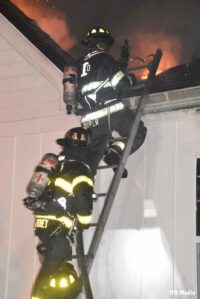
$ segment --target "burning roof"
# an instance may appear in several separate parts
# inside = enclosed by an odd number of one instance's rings
[[[185,88],[200,85],[200,58],[192,62],[187,64],[179,65],[175,67],[169,69],[163,72],[157,76],[152,86],[152,92],[159,92],[172,90]]]
[[[46,56],[62,71],[65,65],[73,61],[73,58],[46,33],[41,29],[40,29],[35,21],[27,16],[9,0],[1,0],[0,7],[0,12],[16,27]],[[200,85],[200,59],[198,59],[193,62],[189,64],[185,64],[173,67],[157,75],[155,79],[151,89],[152,93],[184,88],[189,87]],[[128,95],[129,96],[133,95],[139,91],[130,91]]]
[[[156,76],[151,87],[151,93],[165,92],[167,91],[180,89],[192,87],[200,85],[200,58],[188,64],[179,65],[169,69],[161,73]],[[138,95],[141,93],[141,89],[138,88],[133,90],[127,91],[126,96],[127,97]]]

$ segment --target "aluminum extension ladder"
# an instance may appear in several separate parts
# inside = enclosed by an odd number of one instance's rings
[[[115,198],[122,175],[134,140],[138,129],[141,118],[143,114],[144,107],[147,101],[148,96],[152,82],[155,77],[162,55],[162,50],[158,48],[155,53],[154,58],[148,66],[149,70],[149,73],[144,85],[142,92],[136,111],[135,116],[131,125],[129,134],[126,140],[126,144],[123,153],[116,171],[111,182],[108,192],[99,194],[97,194],[97,198],[104,196],[105,198],[104,204],[97,223],[90,226],[96,226],[96,227],[89,249],[86,255],[84,251],[83,238],[83,234],[81,230],[77,235],[76,242],[77,240],[76,256],[81,273],[86,299],[93,299],[93,296],[88,275],[90,271],[102,237],[113,203]],[[101,166],[97,169],[116,167],[116,164],[111,166]],[[124,138],[118,138],[112,140],[124,140]]]

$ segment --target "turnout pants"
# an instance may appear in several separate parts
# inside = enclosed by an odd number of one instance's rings
[[[35,231],[37,236],[38,235],[43,245],[46,249],[44,253],[44,260],[42,264],[41,268],[35,281],[34,286],[32,292],[32,297],[41,298],[43,299],[42,295],[43,293],[43,288],[48,277],[50,275],[55,272],[56,272],[57,268],[65,261],[67,260],[71,260],[72,256],[72,251],[70,241],[63,235],[59,235],[48,238],[46,235],[46,233],[39,229]]]
[[[127,107],[122,110],[106,116],[98,120],[98,122],[94,122],[98,125],[91,125],[90,129],[92,133],[92,141],[89,147],[89,152],[88,163],[91,167],[93,174],[95,174],[98,166],[103,157],[104,154],[108,147],[113,145],[112,144],[108,144],[109,138],[112,137],[112,132],[115,131],[122,137],[127,137],[130,131],[130,127],[133,121],[135,114],[132,110]],[[131,150],[131,154],[138,150],[144,142],[146,136],[147,130],[142,121],[141,121],[134,141]]]

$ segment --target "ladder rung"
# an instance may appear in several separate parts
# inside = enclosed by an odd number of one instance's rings
[[[131,91],[135,90],[144,89],[144,85],[145,87],[144,83],[139,83],[135,85],[130,87]]]
[[[149,93],[152,81],[154,79],[160,60],[162,56],[162,52],[160,48],[156,52],[155,56],[150,68],[149,74],[144,86],[143,91],[137,106],[135,117],[130,124],[130,130],[124,151],[120,160],[120,164],[116,171],[112,181],[109,188],[107,197],[104,203],[101,213],[99,217],[99,224],[96,229],[93,236],[88,252],[86,262],[87,269],[89,272],[93,263],[93,260],[96,254],[103,234],[110,212],[113,205],[115,196],[117,192],[123,171],[127,161],[129,155],[131,151],[132,144],[136,136],[137,132],[146,102],[147,97]]]
[[[96,194],[97,199],[99,197],[104,197],[108,194],[106,193],[98,193],[100,194]]]
[[[95,227],[99,224],[97,223],[92,223],[88,226],[93,227]]]
[[[77,255],[72,255],[72,259],[77,259]],[[93,259],[94,257],[93,253],[90,258]],[[84,254],[85,259],[89,256],[85,254],[85,256]]]
[[[122,141],[127,140],[127,137],[112,137],[108,140],[109,144],[111,142],[118,141]]]
[[[98,166],[97,170],[98,168],[98,170],[105,169],[113,168],[117,168],[119,166],[116,164],[112,164],[114,165],[106,165]]]
[[[72,259],[77,259],[77,255],[72,255]],[[86,255],[83,257],[87,258],[87,255]]]

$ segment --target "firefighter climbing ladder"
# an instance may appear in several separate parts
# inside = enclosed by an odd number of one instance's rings
[[[136,135],[143,112],[145,104],[146,104],[151,85],[154,78],[160,62],[162,55],[161,49],[157,49],[154,56],[153,61],[148,65],[149,71],[148,77],[144,85],[143,89],[142,94],[139,100],[134,119],[130,127],[130,131],[128,136],[126,139],[126,145],[121,158],[119,164],[111,182],[108,192],[106,193],[97,194],[97,197],[105,196],[104,206],[103,206],[92,240],[87,254],[84,253],[83,238],[82,231],[79,232],[77,236],[77,250],[76,257],[77,255],[78,264],[81,270],[81,274],[85,291],[86,299],[93,299],[93,296],[88,276],[88,274],[91,268],[103,234],[106,224],[108,218],[113,204],[124,169],[134,140]],[[108,168],[110,166],[100,166],[98,169]],[[111,166],[116,168],[116,165]],[[117,140],[121,140],[118,137]]]

